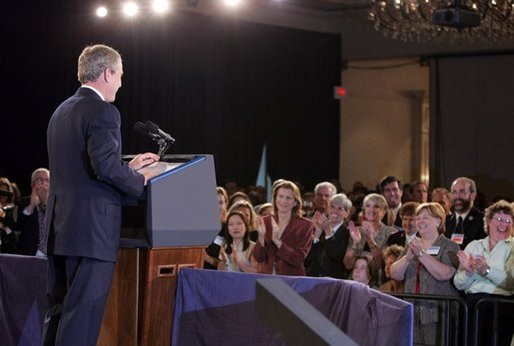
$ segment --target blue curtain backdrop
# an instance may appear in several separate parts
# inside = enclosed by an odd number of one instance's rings
[[[46,142],[46,126],[51,115],[60,102],[74,93],[79,84],[76,79],[76,60],[84,46],[91,43],[105,43],[118,49],[123,57],[125,75],[115,103],[122,113],[123,152],[127,154],[148,150],[157,151],[156,145],[133,131],[133,124],[139,120],[151,120],[173,135],[177,141],[169,153],[212,153],[215,157],[218,185],[230,177],[242,184],[254,184],[263,144],[267,143],[269,171],[272,178],[300,179],[308,188],[320,181],[337,177],[339,152],[339,104],[333,97],[333,86],[340,84],[341,43],[339,35],[309,32],[178,11],[161,19],[148,14],[132,20],[126,20],[116,13],[104,19],[94,17],[94,3],[85,1],[22,1],[6,4],[0,15],[4,48],[0,58],[0,71],[3,81],[1,88],[2,158],[0,162],[0,176],[9,176],[27,190],[32,169],[47,165]],[[119,5],[113,1],[111,7]]]

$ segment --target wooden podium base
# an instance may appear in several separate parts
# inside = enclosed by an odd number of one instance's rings
[[[183,268],[202,268],[202,254],[204,247],[189,247],[187,248],[120,249],[118,259],[97,345],[103,346],[122,345],[139,345],[143,346],[166,345],[171,345],[171,338],[173,315],[178,272]]]

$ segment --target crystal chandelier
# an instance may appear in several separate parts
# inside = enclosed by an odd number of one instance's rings
[[[496,41],[504,39],[514,34],[514,0],[458,0],[454,1],[434,0],[372,0],[371,10],[368,17],[373,21],[376,30],[383,31],[386,36],[405,41],[414,41],[421,42],[440,38],[455,41],[465,39],[472,41],[479,39],[486,39]],[[433,24],[436,22],[442,25]]]

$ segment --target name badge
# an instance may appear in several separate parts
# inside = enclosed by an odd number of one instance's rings
[[[451,236],[451,240],[459,245],[461,245],[463,244],[464,236],[465,235],[461,234],[453,233]]]
[[[440,246],[431,246],[431,247],[427,249],[426,253],[432,256],[437,255],[438,255],[438,254],[440,250]]]

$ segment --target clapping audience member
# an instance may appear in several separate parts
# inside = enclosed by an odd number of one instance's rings
[[[489,235],[483,239],[471,241],[463,251],[459,251],[457,255],[460,263],[457,273],[454,278],[454,282],[457,289],[465,291],[468,310],[474,314],[476,303],[481,299],[491,297],[495,295],[508,296],[512,295],[512,289],[500,285],[506,280],[509,269],[506,265],[507,260],[511,254],[513,242],[512,234],[513,230],[512,224],[514,215],[514,207],[503,199],[486,208],[484,219],[485,232]],[[511,311],[511,307],[504,308],[500,306],[500,312],[499,345],[507,345],[514,331],[514,317]],[[481,324],[479,344],[487,344],[491,343],[489,331],[493,329],[491,322],[493,318],[492,314],[488,314],[485,318],[480,319]],[[492,313],[490,309],[485,312]]]
[[[231,211],[227,217],[226,228],[226,242],[222,246],[220,252],[220,260],[218,266],[218,270],[228,271],[256,273],[258,264],[252,255],[255,244],[249,238],[249,227],[245,216],[239,211]]]
[[[19,253],[23,255],[46,257],[46,252],[47,236],[44,230],[45,214],[48,197],[50,182],[50,173],[48,169],[44,168],[38,168],[31,174],[31,195],[23,198],[17,203],[17,217],[16,228],[20,233],[18,248]]]
[[[459,250],[459,246],[444,236],[445,212],[441,205],[432,202],[419,205],[416,210],[416,226],[420,237],[414,237],[402,252],[399,259],[391,265],[391,278],[398,281],[405,280],[405,293],[424,294],[432,294],[454,296],[459,294],[452,284],[452,278],[456,271],[457,261],[456,255]],[[414,343],[433,345],[445,343],[440,329],[437,322],[442,322],[442,311],[439,311],[437,303],[431,302],[421,302],[415,306],[414,337]],[[444,323],[439,323],[440,328]]]
[[[353,268],[350,275],[350,279],[357,282],[367,285],[371,287],[374,287],[376,283],[376,268],[372,259],[366,256],[358,256],[355,261]]]
[[[245,217],[248,224],[249,230],[249,236],[251,241],[257,241],[258,235],[256,223],[257,223],[256,217],[254,212],[253,207],[250,202],[243,200],[239,200],[232,205],[229,209],[229,214],[233,211],[238,211],[242,213]]]
[[[368,194],[363,201],[364,208],[363,213],[363,220],[360,227],[355,226],[354,222],[349,222],[349,227],[351,239],[343,261],[347,269],[352,269],[355,259],[363,253],[366,255],[371,255],[378,270],[384,267],[382,252],[386,245],[386,241],[391,234],[397,232],[396,228],[384,225],[381,221],[387,210],[387,202],[383,196],[376,194]]]
[[[329,203],[327,215],[317,211],[312,220],[315,228],[314,237],[318,237],[318,241],[313,244],[313,248],[317,246],[317,258],[312,257],[310,262],[306,261],[306,269],[310,276],[327,276],[342,279],[348,279],[348,271],[342,264],[343,259],[349,244],[349,233],[347,224],[347,220],[350,214],[352,204],[345,194],[336,194],[331,199]],[[310,254],[316,253],[311,249]]]
[[[259,236],[254,251],[255,258],[260,263],[259,268],[260,272],[268,274],[289,275],[305,275],[304,265],[303,264],[311,245],[312,241],[313,226],[311,221],[301,216],[302,212],[302,201],[300,193],[295,184],[289,181],[283,180],[275,185],[273,192],[272,202],[274,211],[273,215],[260,218],[258,229]]]
[[[337,192],[337,188],[330,182],[327,181],[319,183],[315,186],[314,193],[314,207],[315,211],[319,211],[321,213],[325,213],[329,202],[332,196],[334,196]]]
[[[405,247],[394,244],[385,248],[383,256],[384,257],[385,267],[384,273],[387,281],[379,287],[379,290],[385,292],[400,293],[404,293],[404,281],[398,281],[391,278],[391,266],[397,259]],[[409,201],[405,204],[410,203]]]
[[[402,247],[405,247],[411,239],[417,235],[415,220],[415,215],[416,209],[420,204],[416,202],[407,202],[401,206],[400,214],[402,221],[402,229],[398,232],[391,234],[387,240],[387,245],[391,245],[396,244]]]

